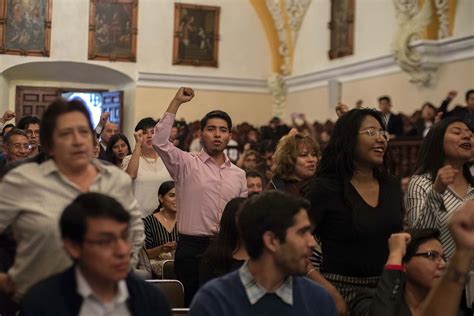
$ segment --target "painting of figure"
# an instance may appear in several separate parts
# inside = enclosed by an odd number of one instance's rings
[[[136,56],[137,15],[138,4],[138,0],[91,0],[90,13],[89,59],[128,61],[136,61]]]
[[[174,38],[173,53],[173,64],[179,64],[199,66],[208,66],[217,67],[218,42],[219,32],[219,17],[220,7],[194,5],[175,3],[175,10]]]
[[[0,53],[9,54],[26,55],[49,56],[50,44],[51,18],[51,0],[0,0]]]

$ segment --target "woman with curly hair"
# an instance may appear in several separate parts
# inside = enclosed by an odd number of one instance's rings
[[[310,136],[291,132],[288,135],[283,137],[278,144],[273,159],[273,165],[272,169],[273,177],[266,189],[274,189],[284,191],[291,194],[302,196],[302,191],[310,179],[314,176],[320,152],[319,144]]]

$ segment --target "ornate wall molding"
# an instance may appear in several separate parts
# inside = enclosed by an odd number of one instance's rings
[[[327,86],[329,80],[336,79],[342,82],[347,82],[396,73],[401,71],[392,54],[387,54],[381,56],[309,73],[285,77],[287,93],[307,90]],[[263,79],[218,77],[139,72],[138,74],[137,87],[176,88],[187,84],[193,88],[214,91],[225,91],[269,94],[269,83]],[[425,67],[432,67],[447,63],[474,58],[474,35],[438,40],[420,40],[410,44],[413,50],[423,55],[421,62]],[[277,85],[272,83],[272,87]]]
[[[282,75],[278,74],[279,73],[274,73],[269,77],[267,81],[268,87],[272,96],[274,101],[273,106],[273,115],[281,118],[285,115],[286,107],[287,93],[287,89],[285,81]]]
[[[408,73],[411,77],[410,81],[416,84],[428,86],[431,82],[436,69],[423,67],[421,62],[422,56],[411,48],[410,44],[414,41],[420,39],[420,34],[431,21],[432,11],[431,1],[428,0],[424,2],[423,7],[419,9],[417,0],[394,0],[399,27],[394,39],[393,46],[393,51],[395,59],[402,70]]]
[[[448,0],[434,0],[434,2],[436,10],[436,14],[438,18],[439,25],[438,30],[438,39],[441,39],[449,37],[451,35],[449,29],[449,5]]]

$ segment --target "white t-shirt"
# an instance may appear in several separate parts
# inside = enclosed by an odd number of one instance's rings
[[[139,161],[139,166],[137,176],[133,181],[133,189],[135,197],[138,202],[142,217],[145,217],[152,213],[159,205],[158,194],[158,189],[163,182],[172,180],[170,175],[159,155],[156,160],[140,156]],[[127,155],[122,162],[122,169],[125,171],[131,158],[131,155]]]

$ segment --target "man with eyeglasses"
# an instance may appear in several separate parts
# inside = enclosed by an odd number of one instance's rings
[[[129,227],[130,215],[115,199],[99,193],[86,193],[76,198],[70,205],[66,207],[60,218],[60,228],[65,250],[74,261],[74,265],[63,272],[52,276],[38,283],[29,290],[22,301],[22,315],[77,315],[81,316],[92,315],[171,315],[169,305],[163,294],[156,288],[130,273],[130,259],[132,246]]]
[[[23,116],[19,121],[17,125],[18,128],[24,130],[28,136],[29,142],[31,146],[31,150],[28,156],[32,157],[38,154],[40,150],[40,127],[41,121],[38,117],[34,116]]]
[[[4,137],[4,147],[5,153],[0,156],[0,179],[5,171],[5,169],[7,164],[11,162],[27,158],[31,151],[31,147],[27,134],[23,130],[16,128],[12,128]]]

